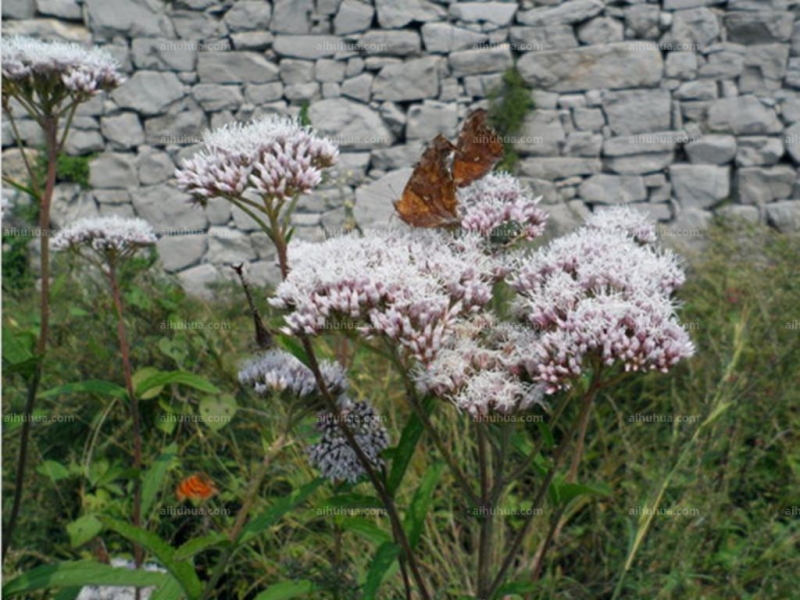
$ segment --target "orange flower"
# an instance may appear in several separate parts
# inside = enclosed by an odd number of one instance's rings
[[[219,492],[210,478],[203,474],[195,474],[186,478],[179,483],[176,488],[176,496],[179,502],[189,499],[194,500],[206,500]]]

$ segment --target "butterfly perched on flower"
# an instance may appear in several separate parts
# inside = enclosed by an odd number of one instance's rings
[[[441,134],[433,139],[421,157],[404,189],[401,198],[393,204],[401,219],[409,225],[426,228],[456,226],[460,221],[457,208],[457,188],[465,187],[487,175],[504,154],[503,142],[496,132],[487,124],[487,112],[480,109],[469,114],[454,145]]]
[[[180,503],[187,499],[198,501],[206,500],[218,493],[218,489],[207,475],[197,473],[182,480],[176,487],[176,498]]]

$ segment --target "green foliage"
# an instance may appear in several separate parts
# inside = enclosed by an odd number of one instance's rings
[[[312,126],[311,120],[309,114],[309,110],[310,104],[308,101],[304,101],[300,108],[298,119],[300,124],[304,126]]]
[[[513,172],[519,159],[511,140],[520,130],[528,113],[536,107],[531,95],[531,89],[525,82],[516,67],[511,67],[504,73],[501,84],[489,92],[489,122],[504,140],[505,150],[505,155],[496,168],[502,171]]]
[[[90,165],[91,161],[98,155],[95,153],[78,156],[73,156],[62,153],[57,157],[56,170],[56,183],[76,183],[83,189],[89,189]],[[43,189],[48,166],[47,154],[43,146],[38,153],[36,162],[32,165],[34,173]]]
[[[722,222],[712,230],[708,247],[691,265],[680,314],[697,347],[697,355],[667,376],[656,373],[632,377],[598,395],[589,423],[584,457],[574,482],[557,478],[543,515],[537,518],[504,592],[536,600],[609,598],[622,573],[640,518],[632,509],[651,505],[665,475],[676,469],[661,504],[666,510],[687,509],[693,514],[656,516],[624,580],[621,598],[740,598],[754,600],[795,597],[800,580],[796,489],[799,476],[800,318],[798,314],[800,241],[758,227]],[[147,255],[121,272],[125,303],[145,435],[145,464],[141,474],[130,470],[130,420],[118,387],[123,378],[116,356],[114,308],[102,281],[82,273],[68,256],[58,255],[56,273],[70,273],[54,283],[52,344],[39,408],[52,417],[73,417],[34,428],[31,456],[36,458],[17,542],[6,564],[7,593],[36,599],[56,580],[66,589],[93,582],[143,583],[142,573],[108,569],[86,559],[99,523],[108,525],[99,534],[112,556],[130,555],[130,538],[141,538],[174,574],[146,574],[147,581],[160,584],[160,598],[177,598],[176,584],[196,595],[198,587],[188,567],[204,582],[229,543],[225,535],[265,449],[281,434],[280,423],[292,407],[273,398],[255,398],[237,386],[237,363],[253,351],[252,321],[240,289],[221,285],[214,303],[189,298],[169,279],[145,271],[156,257]],[[322,508],[372,509],[379,505],[367,483],[332,485],[314,478],[302,446],[314,433],[313,417],[299,422],[297,443],[287,446],[272,464],[242,536],[244,543],[217,588],[217,598],[306,598],[317,600],[404,597],[402,578],[386,515],[334,515]],[[353,398],[374,398],[396,445],[387,452],[387,478],[437,600],[460,599],[474,577],[475,540],[467,534],[467,500],[456,492],[449,470],[440,471],[440,456],[403,404],[403,384],[387,362],[350,339],[342,347],[323,335],[318,341],[326,358],[347,351]],[[19,365],[29,359],[26,333],[36,322],[30,287],[4,294],[4,359]],[[176,483],[192,472],[208,473],[221,490],[211,506],[230,512],[206,517],[170,515]],[[475,472],[474,424],[443,402],[429,413],[465,473]],[[237,410],[226,427],[215,429],[191,420],[163,424],[164,415],[196,415],[217,390],[232,396]],[[541,440],[545,449],[562,442],[563,429],[538,422],[515,430],[508,442],[518,456]],[[542,456],[500,504],[517,511],[529,507],[547,464]],[[547,519],[562,509],[564,522],[538,582],[531,586],[528,566],[547,533]],[[21,411],[25,380],[18,370],[4,368],[4,414]],[[142,478],[147,535],[117,522],[130,516],[132,480]],[[696,423],[633,422],[632,414],[697,415]],[[3,470],[6,481],[11,476],[18,437],[13,432],[4,439]],[[228,321],[228,328],[164,329],[162,323]],[[692,438],[719,394],[730,407]],[[258,293],[259,308],[273,329],[281,322]],[[497,517],[496,525],[520,526],[519,517]],[[686,461],[674,467],[687,446]]]

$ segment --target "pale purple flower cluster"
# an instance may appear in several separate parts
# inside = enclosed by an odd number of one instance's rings
[[[2,74],[4,81],[23,85],[32,90],[52,89],[54,80],[59,82],[71,93],[86,96],[91,95],[100,90],[108,91],[120,85],[123,81],[116,62],[108,52],[99,48],[86,48],[76,44],[56,42],[48,42],[22,36],[17,36],[2,39]]]
[[[350,428],[359,447],[372,465],[379,468],[384,464],[380,454],[389,444],[389,435],[374,407],[367,401],[352,402],[343,397],[340,401],[340,411],[337,415],[324,411],[317,416],[317,428],[322,434],[321,440],[307,449],[309,461],[326,478],[335,481],[347,481],[353,483],[366,474],[353,447],[349,444],[341,429],[343,422]]]
[[[381,334],[398,343],[418,360],[425,362],[432,360],[446,337],[451,323],[460,315],[471,313],[486,305],[491,298],[494,262],[482,252],[480,236],[465,236],[455,241],[440,232],[414,230],[405,232],[389,230],[378,232],[367,232],[364,237],[348,236],[333,238],[318,244],[300,243],[289,246],[289,260],[292,268],[286,280],[280,284],[271,302],[275,307],[292,311],[286,317],[289,332],[313,335],[342,320],[351,320],[361,333],[368,335]]]
[[[527,409],[534,404],[540,404],[543,393],[542,387],[523,380],[524,372],[522,366],[525,349],[532,346],[534,337],[528,328],[499,322],[487,312],[469,319],[463,320],[454,326],[452,335],[433,361],[426,365],[419,365],[412,374],[418,389],[423,394],[430,393],[449,399],[457,406],[475,416],[483,416],[492,411],[510,413]]]
[[[628,207],[616,207],[600,208],[586,221],[586,227],[595,229],[623,231],[631,236],[638,242],[645,244],[653,244],[657,241],[656,226],[643,214]]]
[[[314,189],[321,181],[323,169],[334,164],[338,154],[338,148],[330,140],[314,135],[310,128],[302,126],[295,120],[272,115],[247,123],[229,123],[218,129],[204,134],[205,149],[193,157],[184,161],[183,166],[176,171],[178,186],[194,196],[198,202],[205,203],[210,197],[239,197],[249,190],[266,199],[285,200]]]
[[[299,397],[305,397],[317,392],[318,388],[313,372],[296,357],[290,353],[280,350],[268,350],[263,354],[248,361],[239,372],[239,380],[242,384],[251,386],[257,394],[265,396],[271,393],[279,393],[286,390]],[[320,365],[320,371],[327,388],[335,396],[347,390],[348,384],[345,371],[339,363],[330,361],[322,361]]]
[[[509,283],[519,295],[515,308],[520,317],[538,331],[538,338],[523,364],[533,380],[546,384],[548,393],[568,387],[570,380],[584,372],[587,356],[598,355],[606,366],[621,361],[627,370],[658,370],[665,372],[680,360],[693,354],[693,346],[686,332],[677,321],[671,295],[684,281],[684,274],[675,256],[669,252],[660,252],[652,245],[642,245],[636,239],[648,239],[646,235],[627,233],[639,230],[635,216],[607,215],[594,224],[557,240],[522,263]]]
[[[518,179],[506,173],[492,173],[459,192],[459,200],[463,216],[460,226],[465,230],[478,232],[485,236],[507,228],[512,236],[528,240],[541,236],[544,232],[548,216],[538,205],[540,198],[533,198],[529,191],[524,189]]]
[[[115,255],[128,254],[140,248],[155,244],[157,240],[156,235],[149,223],[141,219],[135,218],[124,218],[117,216],[109,217],[96,217],[80,219],[74,223],[60,230],[52,240],[52,246],[54,250],[78,249],[83,246],[90,248],[103,255]]]

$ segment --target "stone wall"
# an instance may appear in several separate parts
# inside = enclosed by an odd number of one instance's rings
[[[251,221],[221,201],[212,201],[207,210],[193,209],[173,186],[174,166],[194,151],[203,129],[272,112],[296,114],[307,101],[312,125],[341,143],[340,167],[322,191],[302,200],[295,220],[300,238],[317,239],[343,224],[348,204],[362,227],[385,226],[392,218],[392,206],[425,142],[438,133],[453,137],[462,118],[485,100],[506,69],[516,63],[537,104],[514,143],[520,155],[519,175],[541,194],[557,228],[568,228],[598,206],[631,202],[677,232],[702,229],[715,210],[731,213],[787,231],[800,230],[800,2],[795,0],[545,0],[513,2],[468,2],[440,0],[238,0],[3,0],[4,32],[105,45],[118,59],[129,78],[123,87],[82,107],[67,146],[71,154],[100,153],[92,163],[91,192],[60,184],[55,205],[56,226],[82,215],[139,215],[164,234],[158,245],[165,266],[193,290],[232,272],[224,265],[249,259],[251,276],[260,282],[276,278],[270,246]],[[16,164],[10,133],[4,122],[2,143],[7,166]],[[23,122],[21,131],[30,143],[38,142],[36,126]]]

